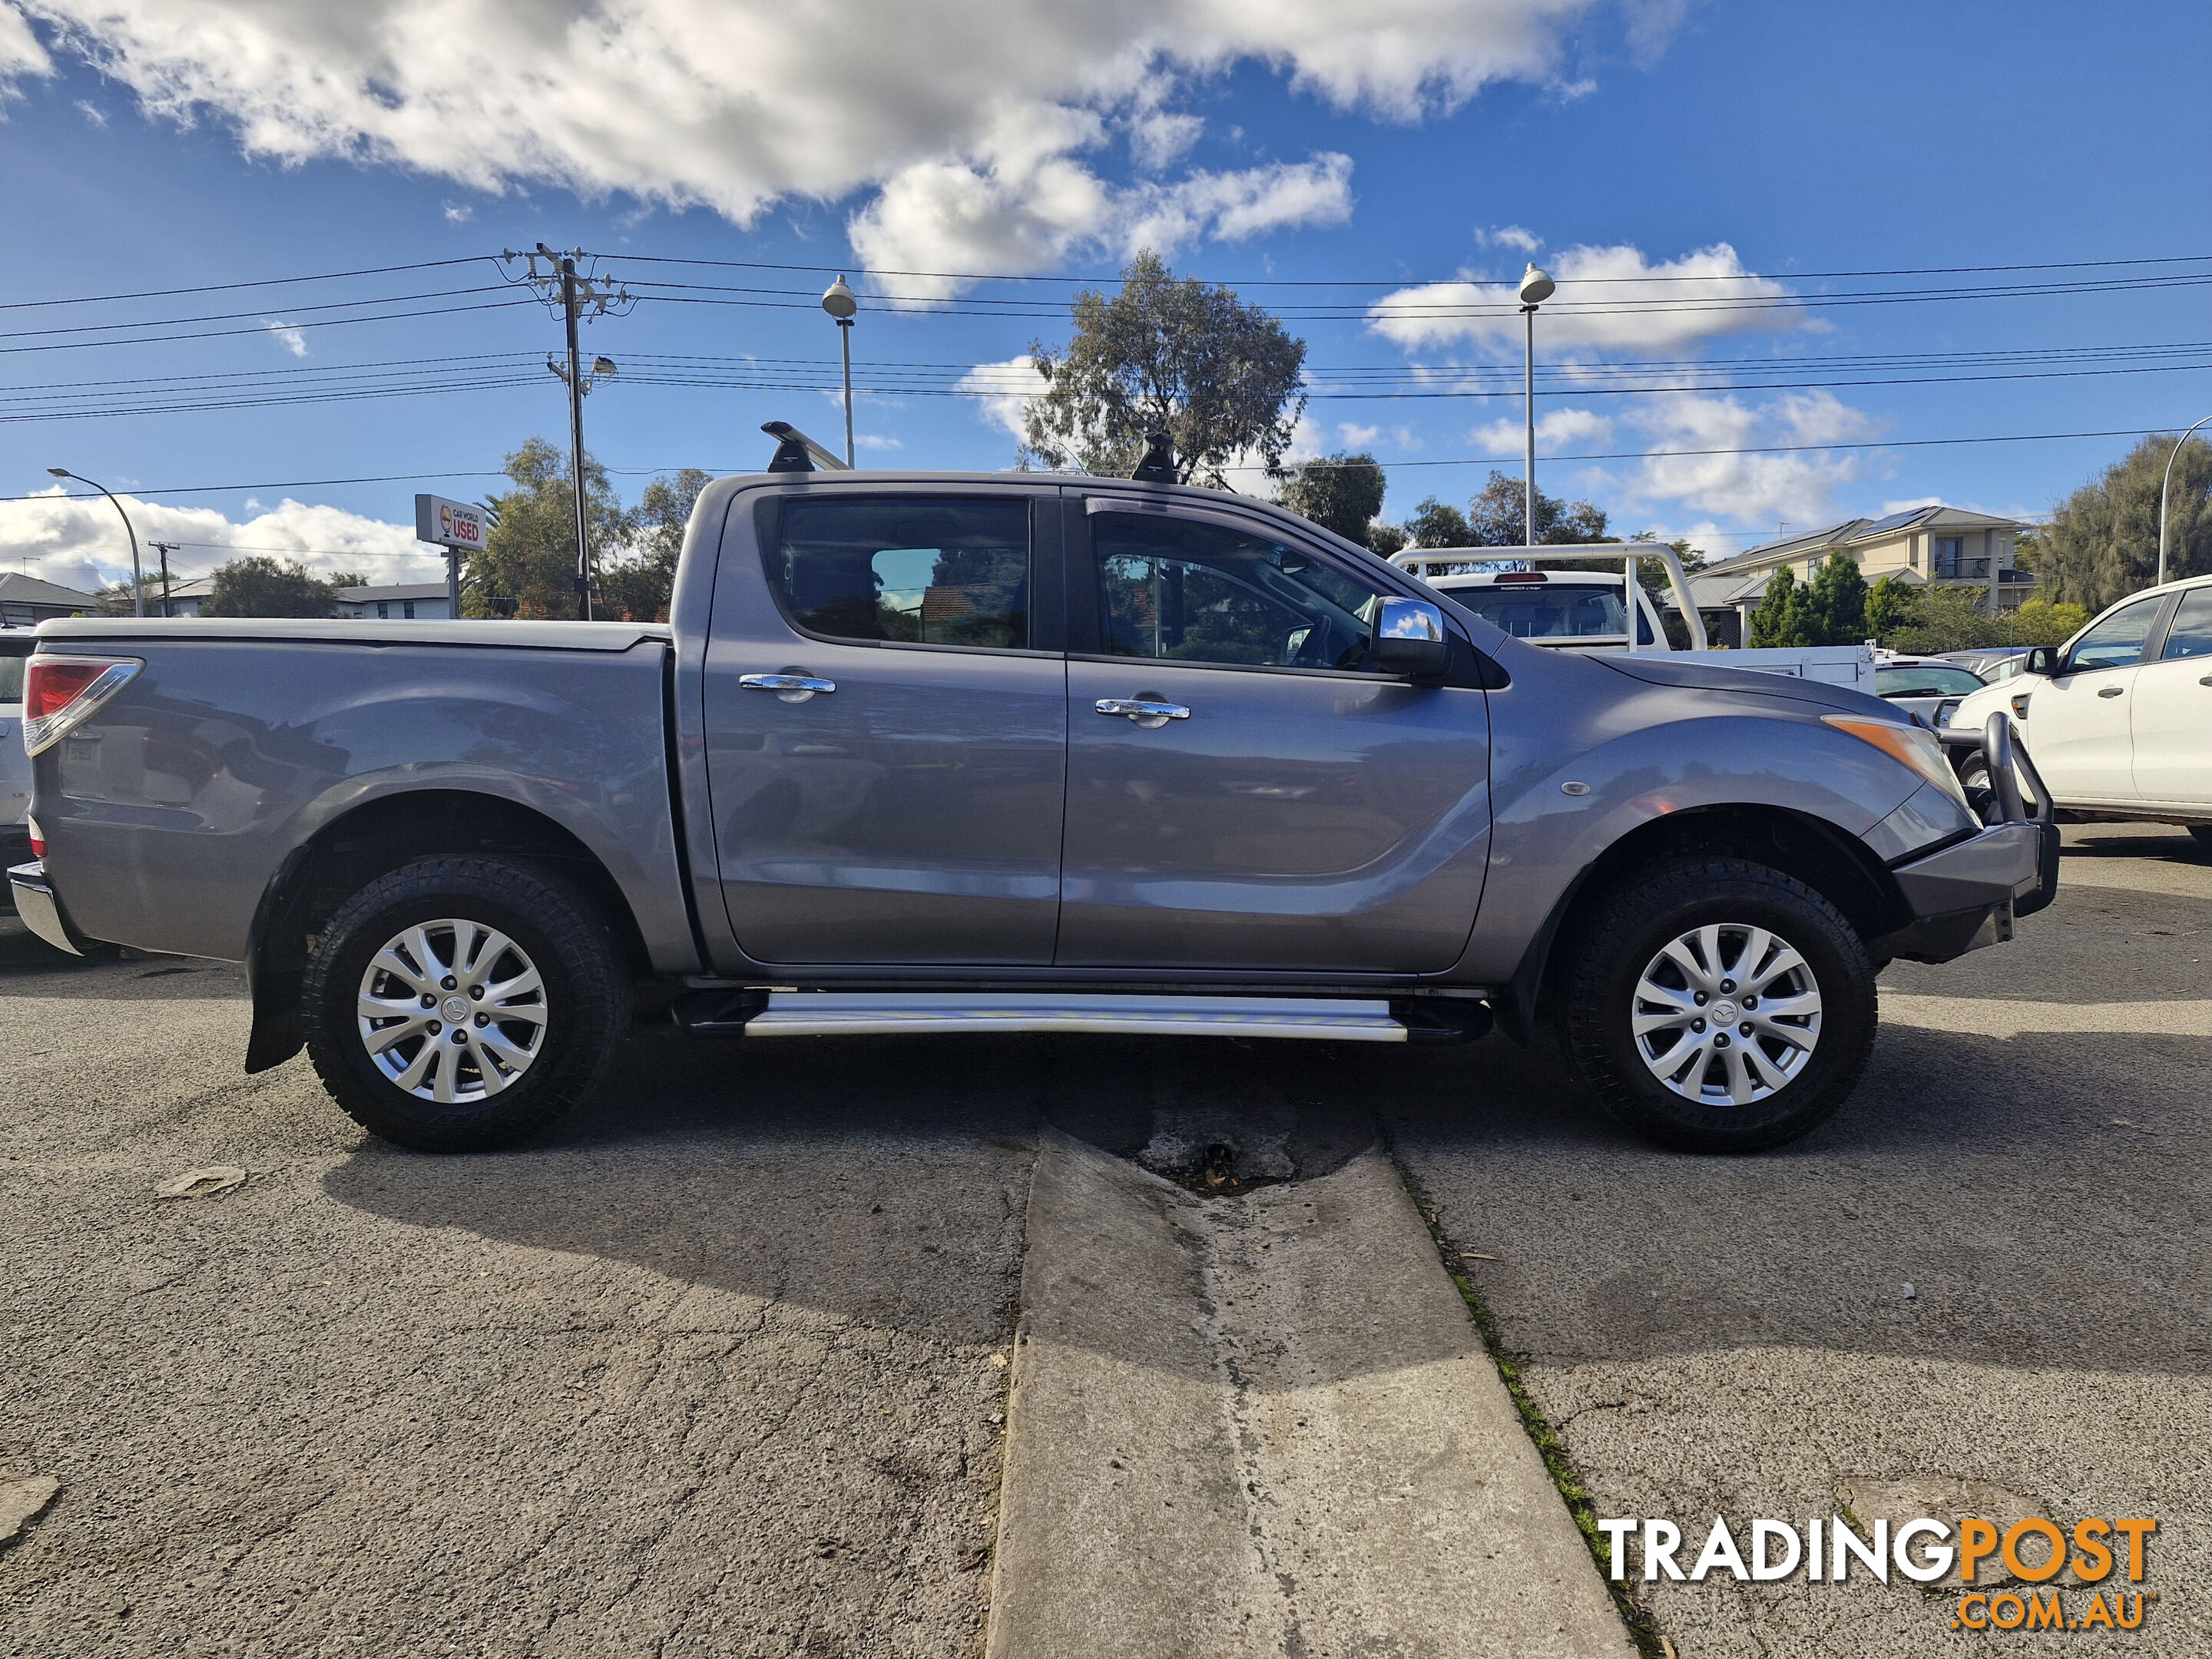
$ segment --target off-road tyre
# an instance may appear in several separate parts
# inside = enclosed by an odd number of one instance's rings
[[[1776,1146],[1802,1136],[1831,1116],[1857,1084],[1871,1055],[1877,1024],[1875,966],[1851,925],[1824,896],[1788,874],[1743,859],[1686,855],[1638,872],[1612,888],[1583,919],[1561,979],[1558,1018],[1570,1065],[1610,1117],[1641,1135],[1675,1149],[1708,1152],[1744,1152]],[[1693,1101],[1661,1080],[1638,1046],[1633,1023],[1645,971],[1670,941],[1714,925],[1766,929],[1796,952],[1811,975],[1819,999],[1818,1039],[1788,1079],[1759,1099],[1742,1105]]]
[[[309,1055],[329,1094],[350,1117],[379,1138],[414,1150],[434,1152],[480,1152],[506,1146],[545,1128],[592,1093],[609,1071],[629,1025],[631,979],[617,941],[599,907],[559,875],[532,863],[477,856],[426,857],[374,878],[348,899],[322,927],[302,985]],[[414,927],[461,920],[505,935],[520,954],[503,959],[533,969],[542,983],[540,1032],[523,1070],[494,1091],[447,1103],[422,1098],[380,1070],[358,1010],[366,976],[386,945]],[[444,1026],[437,1039],[452,1042],[457,1026]],[[529,1023],[503,1028],[528,1036]],[[459,942],[458,932],[442,936],[448,949]]]

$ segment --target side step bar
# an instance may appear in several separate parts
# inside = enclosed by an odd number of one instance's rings
[[[696,1036],[751,1037],[954,1033],[1054,1032],[1295,1038],[1379,1042],[1453,1043],[1471,1041],[1489,1030],[1489,1009],[1474,1001],[1423,999],[1419,1002],[1328,999],[1142,994],[703,992],[679,999],[673,1012],[678,1024]]]

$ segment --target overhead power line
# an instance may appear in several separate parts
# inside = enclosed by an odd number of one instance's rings
[[[1556,455],[1547,459],[1559,461],[1641,459],[2030,442],[2118,437],[2141,437],[2174,429],[2165,427],[1919,439],[1893,439],[1833,442]],[[428,479],[504,477],[503,469],[428,471],[368,477],[129,488],[121,493],[142,502],[152,496],[424,481]],[[1451,465],[1504,465],[1519,463],[1520,455],[1459,457],[1378,461],[1384,469]],[[0,502],[100,499],[88,492],[48,492],[38,495],[0,497]],[[669,473],[684,470],[680,465],[644,468],[607,466],[606,471],[625,476]],[[1266,468],[1255,465],[1224,469],[1238,471],[1264,471]],[[1336,464],[1315,462],[1301,464],[1324,468]]]

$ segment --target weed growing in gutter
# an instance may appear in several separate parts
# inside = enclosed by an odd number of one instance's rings
[[[1517,1362],[1503,1346],[1494,1322],[1479,1291],[1455,1258],[1434,1208],[1411,1171],[1395,1158],[1392,1159],[1429,1232],[1444,1268],[1462,1297],[1525,1429],[1583,1538],[1631,1638],[1643,1659],[1671,1659],[1671,1650],[1654,1626],[1650,1613],[1629,1595],[1626,1584],[1610,1578],[1610,1543],[1596,1527],[1596,1515],[1588,1491],[1557,1432],[1522,1383]]]

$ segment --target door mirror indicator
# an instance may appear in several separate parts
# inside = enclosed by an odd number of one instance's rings
[[[2030,649],[2022,665],[2023,673],[2051,678],[2060,673],[2062,664],[2058,648],[2048,646],[2038,646]]]
[[[1449,659],[1449,645],[1441,610],[1432,603],[1404,598],[1384,598],[1374,627],[1370,653],[1378,670],[1418,680],[1439,679],[1448,672]]]

